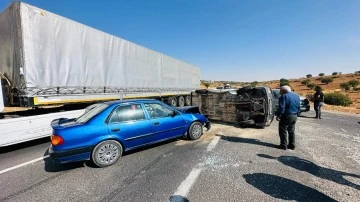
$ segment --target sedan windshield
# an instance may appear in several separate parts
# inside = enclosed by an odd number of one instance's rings
[[[80,123],[85,123],[91,119],[93,117],[101,112],[109,106],[110,105],[106,104],[102,103],[104,104],[100,104],[90,110],[86,112],[75,120],[75,122]]]

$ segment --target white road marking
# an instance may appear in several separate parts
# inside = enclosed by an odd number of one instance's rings
[[[35,163],[35,162],[43,160],[49,157],[49,155],[47,155],[27,162],[11,167],[0,171],[0,174],[2,174],[15,169],[25,166],[29,164]]]
[[[194,168],[190,173],[186,179],[181,183],[177,190],[173,195],[174,196],[179,196],[186,197],[190,190],[193,185],[197,179],[201,172],[201,168]]]
[[[215,148],[220,139],[220,136],[215,136],[209,145],[208,144],[207,150],[208,152]]]
[[[344,132],[348,132],[342,128],[340,129]]]

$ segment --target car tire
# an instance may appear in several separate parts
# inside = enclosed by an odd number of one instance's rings
[[[203,127],[201,123],[197,122],[193,122],[189,128],[188,133],[188,138],[191,140],[195,140],[200,138],[203,133]]]
[[[114,164],[122,155],[123,149],[120,143],[114,140],[107,140],[100,143],[93,149],[92,156],[92,161],[96,166],[101,167],[106,167]]]

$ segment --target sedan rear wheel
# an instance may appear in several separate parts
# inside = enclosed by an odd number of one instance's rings
[[[197,122],[193,122],[195,123],[192,123],[189,129],[188,134],[189,139],[194,140],[199,139],[201,136],[203,132],[203,128],[201,123]]]
[[[123,149],[120,143],[114,140],[108,140],[100,143],[95,147],[92,153],[92,160],[94,164],[100,167],[104,167],[112,165],[121,157],[123,150]]]

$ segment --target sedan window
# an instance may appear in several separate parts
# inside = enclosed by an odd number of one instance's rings
[[[116,108],[114,112],[111,116],[109,122],[112,123],[122,122],[131,121],[143,120],[145,119],[145,115],[143,110],[140,104],[132,104],[130,105],[120,106]]]
[[[173,115],[174,111],[174,110],[168,108],[160,104],[154,103],[150,103],[152,104],[144,104],[145,107],[150,116],[151,119],[156,118],[165,117]]]
[[[85,123],[91,119],[93,117],[101,112],[110,105],[106,104],[102,103],[104,104],[98,104],[93,108],[91,108],[91,110],[86,111],[84,114],[76,119],[75,122],[80,123]]]

